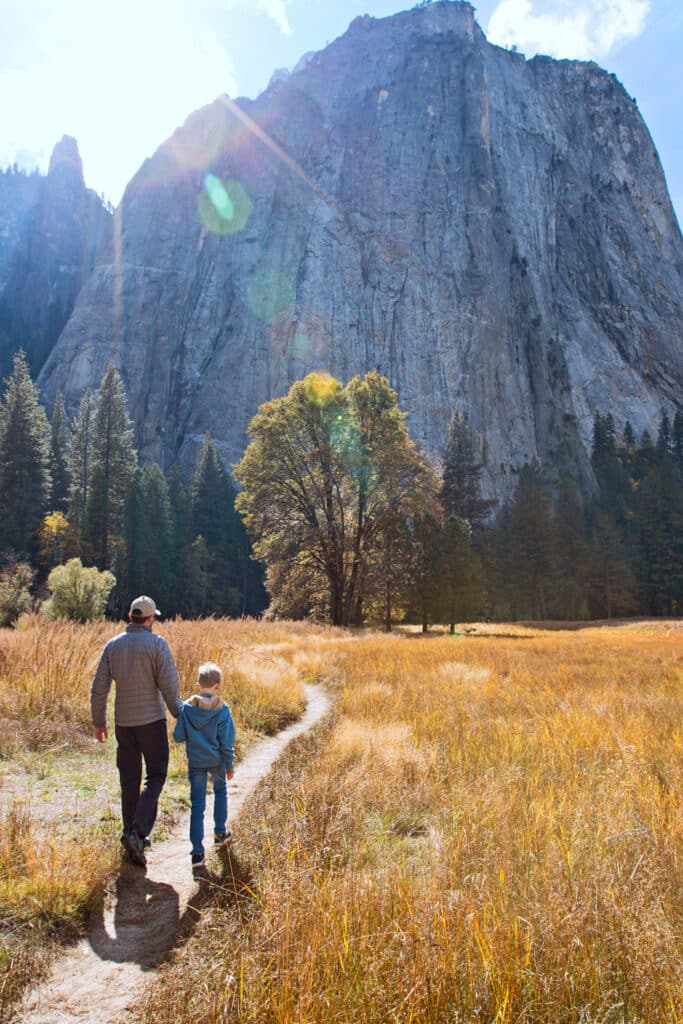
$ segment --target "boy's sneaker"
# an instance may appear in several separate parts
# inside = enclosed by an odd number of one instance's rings
[[[220,845],[228,841],[232,838],[232,830],[228,828],[223,832],[214,832],[214,845]]]
[[[202,853],[191,853],[191,863],[193,868],[197,868],[203,866],[205,863],[205,855]]]
[[[131,831],[124,838],[123,844],[132,863],[142,867],[146,867],[146,858],[144,852],[144,841],[142,837],[138,835],[135,831]]]

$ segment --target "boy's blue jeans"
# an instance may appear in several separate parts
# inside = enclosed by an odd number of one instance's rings
[[[190,786],[191,810],[190,821],[190,837],[193,854],[204,854],[203,842],[204,834],[204,815],[206,803],[207,777],[210,773],[212,779],[214,798],[214,831],[219,834],[226,831],[227,807],[227,785],[225,768],[219,765],[211,768],[188,768]]]

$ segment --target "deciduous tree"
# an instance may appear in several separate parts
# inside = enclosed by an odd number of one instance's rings
[[[367,561],[384,522],[410,496],[435,492],[434,478],[411,442],[395,394],[384,377],[375,372],[353,379],[345,388],[330,375],[315,373],[294,384],[286,397],[264,404],[250,424],[251,441],[235,472],[244,489],[237,497],[237,505],[255,542],[255,551],[269,569],[291,556],[292,547],[304,556],[318,580],[311,580],[315,589],[322,577],[327,583],[330,620],[337,625],[349,625],[363,597],[362,589]]]

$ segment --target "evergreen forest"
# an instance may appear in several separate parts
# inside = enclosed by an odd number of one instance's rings
[[[288,396],[265,404],[252,422],[249,447],[234,472],[242,488],[239,496],[214,440],[207,434],[190,478],[174,465],[167,474],[157,465],[139,465],[121,376],[110,364],[95,395],[87,390],[71,423],[59,393],[48,418],[22,352],[16,354],[0,400],[0,624],[7,624],[48,597],[52,571],[74,559],[114,575],[105,610],[112,617],[124,617],[133,595],[151,593],[166,617],[242,616],[262,614],[314,618],[342,625],[379,624],[388,629],[398,621],[455,625],[470,620],[580,620],[635,616],[677,616],[683,607],[683,414],[662,414],[657,435],[636,438],[630,424],[617,425],[609,413],[595,415],[591,459],[594,480],[590,490],[551,476],[541,464],[520,469],[512,498],[500,508],[481,497],[479,443],[458,411],[453,412],[446,448],[437,462],[413,445],[394,392],[378,373],[355,379],[345,387],[327,375],[313,374],[293,386]]]

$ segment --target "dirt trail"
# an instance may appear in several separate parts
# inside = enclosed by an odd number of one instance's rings
[[[198,881],[193,877],[190,865],[187,813],[178,823],[168,840],[155,845],[149,854],[146,872],[125,863],[116,884],[115,894],[100,916],[91,919],[88,936],[56,962],[48,979],[26,996],[13,1018],[15,1024],[135,1024],[140,996],[174,945],[190,901],[198,889]],[[233,827],[242,805],[291,740],[307,731],[323,717],[331,703],[322,688],[306,685],[307,706],[302,718],[277,735],[261,741],[244,761],[237,765],[234,779],[229,785],[229,823]],[[208,796],[205,835],[212,837],[212,799]]]

